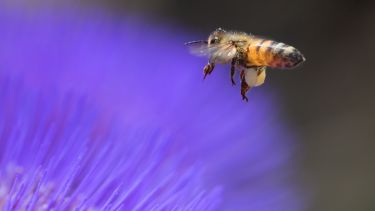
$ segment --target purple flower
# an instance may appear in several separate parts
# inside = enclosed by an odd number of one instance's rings
[[[198,203],[195,196],[208,205],[218,205],[217,210],[300,210],[303,204],[295,183],[285,182],[293,175],[294,169],[290,158],[293,152],[293,138],[280,118],[276,96],[269,91],[267,84],[249,93],[249,103],[242,102],[238,89],[231,86],[228,67],[217,67],[213,74],[203,82],[201,69],[206,61],[190,56],[183,43],[196,37],[185,33],[180,29],[154,25],[127,17],[116,17],[97,12],[93,12],[79,15],[73,12],[44,12],[38,11],[38,15],[10,12],[0,15],[0,29],[8,33],[0,33],[0,73],[24,79],[25,86],[38,90],[56,89],[60,93],[71,92],[86,96],[100,111],[100,120],[93,120],[86,108],[80,102],[68,103],[78,106],[77,110],[59,110],[53,112],[64,120],[72,115],[73,121],[60,129],[68,134],[53,143],[53,150],[65,167],[52,178],[49,167],[45,170],[36,164],[32,167],[21,167],[25,171],[31,171],[27,178],[41,178],[54,184],[69,180],[68,185],[59,184],[64,194],[76,193],[77,204],[87,201],[87,207],[100,207],[110,204],[111,208],[118,204],[131,207],[147,198],[154,201],[144,204],[143,210],[147,210],[155,200],[158,204],[167,202],[173,205]],[[94,197],[82,190],[93,188],[100,183],[99,174],[88,174],[90,167],[103,166],[104,171],[118,171],[113,185],[94,194],[101,195]],[[21,108],[13,110],[11,119],[34,114],[29,108],[39,105],[44,112],[45,108],[61,108],[64,102],[53,99],[53,95],[47,95],[42,102],[22,103]],[[155,186],[138,186],[134,197],[127,198],[131,203],[123,203],[122,197],[138,180],[128,175],[134,168],[143,171],[153,167],[153,173],[143,178]],[[91,125],[111,125],[116,118],[116,130],[95,136],[93,148],[88,147],[90,141],[83,138],[66,141],[75,145],[62,144],[67,137],[74,135],[84,136],[95,131]],[[128,160],[128,171],[114,168],[118,163],[115,158],[121,160],[126,158],[121,156],[132,149],[140,150],[135,157],[143,161],[143,165]],[[29,130],[30,125],[38,125],[42,118],[25,117],[28,125],[20,127]],[[99,160],[97,151],[105,150],[106,147],[114,147],[113,152],[105,153],[105,158]],[[100,201],[102,194],[116,195],[116,202]],[[175,197],[174,191],[178,192],[185,203],[174,203],[166,200]],[[156,199],[159,193],[149,196],[154,187],[164,184],[160,198]],[[9,154],[20,149],[9,146],[7,139],[3,139],[8,147],[3,149]],[[80,124],[84,132],[75,135],[74,130]],[[48,153],[49,165],[59,166]],[[171,176],[178,179],[172,183],[163,182]],[[50,200],[61,199],[60,192],[55,193]],[[18,158],[28,160],[27,154],[18,154]],[[105,165],[96,165],[95,160],[110,163]],[[33,148],[26,147],[29,154],[35,154]],[[87,161],[88,167],[81,167],[82,160]],[[91,159],[86,158],[82,153],[90,153]],[[85,180],[91,184],[76,185]],[[217,187],[223,187],[220,197]],[[88,114],[77,117],[73,115],[78,113]],[[76,186],[82,189],[65,190]],[[192,210],[208,210],[200,207]],[[24,97],[33,96],[25,92]],[[62,202],[62,206],[66,206],[67,202]]]
[[[1,84],[0,101],[0,140],[1,152],[0,161],[1,165],[0,178],[0,209],[5,210],[162,210],[183,210],[187,209],[200,210],[211,210],[218,205],[220,192],[218,188],[208,189],[203,186],[201,180],[201,175],[202,168],[195,162],[187,158],[183,150],[172,144],[172,139],[161,134],[157,131],[146,127],[140,128],[128,128],[122,133],[118,133],[115,129],[105,130],[96,111],[81,99],[76,99],[68,95],[63,98],[58,97],[52,93],[43,94],[39,92],[27,90],[19,83],[10,80],[0,79]]]

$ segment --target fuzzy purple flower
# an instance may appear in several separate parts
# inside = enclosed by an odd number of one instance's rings
[[[128,128],[122,133],[117,133],[113,130],[104,130],[96,111],[86,104],[83,100],[68,96],[61,99],[52,94],[43,94],[24,89],[22,85],[11,80],[0,79],[1,86],[0,99],[0,140],[1,152],[0,161],[1,165],[0,178],[0,210],[7,210],[174,210],[210,210],[218,206],[220,189],[207,190],[202,184],[200,176],[202,169],[197,163],[187,159],[183,150],[173,145],[172,140],[156,131],[146,127],[134,129]]]
[[[5,184],[7,192],[0,192],[0,201],[5,198],[4,206],[13,206],[16,199],[23,206],[36,206],[36,199],[32,197],[37,188],[53,188],[53,194],[44,195],[47,206],[71,207],[75,206],[96,209],[115,209],[130,210],[139,205],[139,210],[171,210],[175,207],[190,210],[206,210],[210,207],[217,210],[259,210],[263,211],[284,210],[301,210],[302,204],[295,184],[285,181],[293,175],[293,164],[290,160],[292,153],[293,139],[280,119],[277,108],[277,99],[268,91],[266,86],[249,93],[250,103],[243,103],[237,90],[232,87],[226,67],[219,67],[203,83],[201,69],[205,62],[189,55],[182,43],[195,38],[162,26],[157,27],[128,17],[115,17],[96,12],[82,15],[72,12],[68,15],[64,12],[26,14],[14,12],[0,14],[0,29],[7,33],[0,33],[0,72],[11,77],[22,77],[27,89],[44,90],[56,89],[59,93],[72,92],[85,96],[99,108],[101,119],[93,118],[89,108],[76,101],[68,102],[59,100],[50,94],[42,98],[25,91],[8,90],[8,96],[13,92],[22,100],[9,112],[7,131],[25,130],[20,137],[15,137],[19,142],[13,146],[11,132],[1,141],[2,153],[6,155],[2,160],[0,184]],[[43,122],[47,115],[53,115],[59,127],[50,122]],[[38,125],[43,125],[45,139],[38,137]],[[45,155],[35,160],[29,158],[38,153]],[[113,120],[116,119],[116,129],[110,130]],[[71,109],[63,109],[67,105],[73,105]],[[8,105],[9,97],[3,101]],[[43,145],[44,141],[49,143],[48,147]],[[217,187],[224,187],[221,193]]]

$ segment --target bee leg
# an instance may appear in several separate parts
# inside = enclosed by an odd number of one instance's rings
[[[234,80],[235,70],[235,64],[236,62],[233,58],[231,65],[231,78],[232,86],[236,85]]]
[[[241,95],[243,100],[247,102],[248,102],[248,98],[247,98],[246,94],[250,89],[251,88],[246,82],[245,77],[245,73],[243,69],[240,74],[241,80]]]
[[[213,72],[215,65],[214,63],[210,62],[206,65],[205,64],[204,71],[204,79]]]

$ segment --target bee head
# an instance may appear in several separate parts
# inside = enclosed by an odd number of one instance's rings
[[[220,43],[220,42],[225,34],[226,32],[226,31],[220,28],[217,29],[211,33],[208,39],[208,44],[216,44]]]

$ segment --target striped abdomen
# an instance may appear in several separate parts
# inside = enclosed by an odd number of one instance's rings
[[[296,66],[306,60],[305,59],[304,56],[295,48],[286,44],[270,40],[261,39],[257,39],[253,41],[248,47],[248,51],[247,56],[249,66],[267,66],[277,68],[291,68]]]

